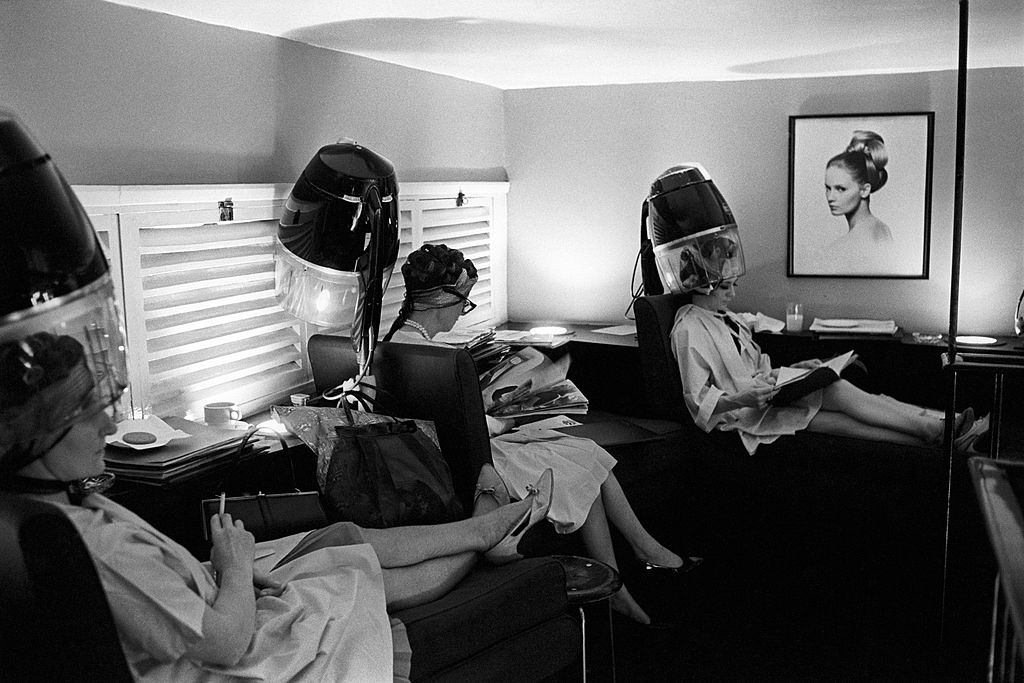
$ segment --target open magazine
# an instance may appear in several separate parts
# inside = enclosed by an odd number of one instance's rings
[[[588,403],[586,398],[566,375],[572,358],[567,354],[554,361],[532,347],[524,347],[505,357],[502,361],[481,374],[482,395],[486,412],[492,416],[509,418],[545,414],[587,413]]]
[[[774,389],[771,396],[770,403],[776,406],[784,406],[814,391],[825,387],[839,379],[843,371],[858,358],[852,350],[824,362],[819,366],[813,369],[786,367],[780,368]]]

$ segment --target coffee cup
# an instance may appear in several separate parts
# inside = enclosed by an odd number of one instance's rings
[[[230,402],[215,402],[204,405],[204,411],[205,421],[207,425],[228,425],[233,422],[241,419],[241,414],[237,404]]]

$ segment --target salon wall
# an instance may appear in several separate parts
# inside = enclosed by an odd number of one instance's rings
[[[293,182],[316,150],[345,136],[354,139],[395,162],[399,180],[505,180],[502,98],[495,88],[308,46],[299,43],[92,0],[3,0],[0,4],[0,106],[14,110],[55,159],[73,184],[136,184]]]
[[[956,115],[956,72],[930,74],[539,89],[504,92],[510,181],[509,308],[512,319],[620,322],[630,300],[630,282],[637,250],[641,204],[652,181],[662,170],[684,161],[699,161],[708,169],[738,219],[748,267],[735,307],[783,318],[786,300],[805,301],[809,316],[891,318],[910,331],[936,332],[947,329],[952,235]],[[926,280],[787,278],[788,126],[790,115],[897,112],[936,111],[935,128],[930,277]],[[1012,333],[1012,312],[1024,280],[1024,68],[971,70],[967,119],[960,328],[963,333]]]

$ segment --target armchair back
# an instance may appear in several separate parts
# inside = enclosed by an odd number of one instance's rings
[[[440,346],[382,342],[376,347],[372,369],[378,391],[377,402],[382,410],[399,417],[429,420],[435,423],[442,452],[450,468],[456,492],[465,510],[471,510],[475,484],[481,465],[490,462],[490,444],[477,372],[471,356],[466,350]],[[356,374],[357,367],[350,339],[342,336],[317,334],[310,337],[308,347],[311,368],[317,393],[330,389]]]
[[[651,417],[678,421],[686,424],[692,421],[684,405],[682,385],[677,364],[672,352],[671,333],[676,312],[680,306],[691,301],[689,294],[663,294],[639,297],[634,304],[634,308],[644,392]]]
[[[60,510],[50,504],[0,492],[0,615],[0,680],[79,681],[83,680],[132,681],[103,589],[91,558],[74,525]]]

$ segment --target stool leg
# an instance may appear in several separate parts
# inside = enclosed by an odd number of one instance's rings
[[[582,679],[583,683],[586,683],[587,679],[587,647],[588,649],[587,639],[586,618],[584,609],[580,605],[579,612],[581,625],[582,643],[582,664],[581,668],[582,674]]]
[[[579,606],[582,635],[582,660],[583,670],[582,677],[584,682],[592,678],[594,681],[615,683],[616,677],[612,613],[608,599]],[[590,676],[590,667],[594,668],[593,677]],[[590,618],[589,629],[587,615],[588,611]],[[595,648],[593,653],[587,652],[591,648]],[[608,631],[606,635],[601,631]]]

